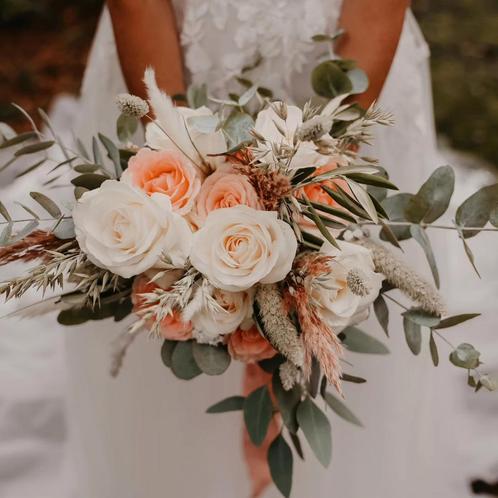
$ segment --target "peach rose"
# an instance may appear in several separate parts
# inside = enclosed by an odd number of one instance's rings
[[[226,166],[220,168],[205,180],[196,199],[195,205],[194,222],[201,227],[210,212],[222,208],[227,208],[239,205],[245,205],[256,209],[260,209],[261,205],[256,192],[246,175],[239,174],[230,166]]]
[[[302,192],[307,196],[310,201],[325,204],[334,207],[340,206],[322,189],[322,185],[327,187],[333,190],[337,190],[337,186],[340,186],[342,189],[347,190],[347,181],[340,179],[335,179],[333,180],[327,180],[323,182],[307,185],[302,188]],[[335,170],[337,167],[337,163],[331,163],[327,165],[319,168],[318,167],[313,176],[318,176],[327,172]]]
[[[181,215],[187,214],[193,206],[195,198],[199,192],[201,185],[201,179],[195,166],[179,151],[171,150],[154,151],[146,148],[141,148],[135,156],[130,159],[127,169],[122,176],[122,180],[141,189],[149,195],[160,193],[168,195],[171,201],[174,211]]]
[[[170,315],[169,315],[163,319],[160,325],[160,330],[161,336],[165,339],[179,341],[185,341],[192,338],[192,326],[191,322],[183,322],[181,319],[181,312],[176,310]],[[145,276],[138,276],[133,283],[132,296],[132,302],[134,306],[133,311],[138,314],[145,309],[144,300],[140,295],[141,294],[153,292],[153,291],[160,286],[153,282],[150,282],[149,278]]]
[[[239,329],[228,337],[227,344],[230,355],[235,359],[246,363],[250,363],[259,361],[273,357],[277,353],[271,345],[259,332],[256,326],[253,326],[247,330]]]

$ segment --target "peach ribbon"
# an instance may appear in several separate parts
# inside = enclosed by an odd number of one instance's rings
[[[272,481],[269,468],[267,461],[267,453],[270,445],[280,431],[281,425],[281,421],[278,416],[274,416],[270,424],[266,437],[261,446],[257,447],[251,442],[249,435],[244,426],[243,433],[243,444],[244,454],[252,485],[251,498],[259,498]],[[256,364],[247,364],[245,369],[243,381],[243,394],[246,396],[263,385],[267,385],[272,393],[272,375],[266,372]]]

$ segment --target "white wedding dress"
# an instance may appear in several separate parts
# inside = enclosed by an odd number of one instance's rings
[[[67,344],[71,445],[75,483],[72,498],[243,498],[249,496],[249,485],[241,452],[241,414],[207,415],[203,412],[210,404],[240,392],[242,367],[234,364],[223,377],[201,377],[189,382],[178,381],[160,362],[160,343],[141,336],[130,350],[119,378],[113,380],[108,374],[111,342],[126,325],[104,321],[66,330]],[[434,392],[427,388],[430,369],[428,358],[413,358],[406,347],[399,322],[393,319],[390,357],[351,356],[357,374],[369,378],[366,386],[346,385],[346,401],[363,421],[365,429],[354,428],[333,417],[334,457],[330,470],[322,469],[306,447],[306,463],[296,462],[293,497],[379,498],[464,497],[437,480],[433,460],[436,426],[429,423],[438,415],[432,412]],[[262,63],[246,75],[256,83],[272,88],[276,95],[302,103],[311,93],[308,74],[322,48],[309,42],[312,34],[336,32],[342,0],[178,0],[175,6],[189,81],[208,84],[213,94],[222,94],[233,88],[232,78],[262,55]],[[380,101],[383,107],[395,113],[397,127],[378,130],[375,144],[369,154],[378,157],[402,190],[413,191],[439,162],[435,141],[428,61],[428,50],[411,12],[408,10],[398,51]],[[99,130],[113,136],[117,112],[113,102],[115,94],[125,91],[108,12],[104,10],[84,81],[76,134],[87,138]],[[371,321],[371,333],[380,336],[379,327]],[[277,491],[271,487],[264,497],[278,497]]]

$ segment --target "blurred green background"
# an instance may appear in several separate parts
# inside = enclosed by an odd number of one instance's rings
[[[432,50],[432,65],[436,118],[439,132],[453,148],[470,152],[498,167],[498,0],[414,0],[413,8]],[[0,119],[16,126],[17,116],[8,103],[14,100],[30,110],[40,106],[47,108],[53,95],[62,92],[77,93],[102,0],[80,0],[73,2],[58,0],[0,0],[0,46],[4,47],[0,61]]]

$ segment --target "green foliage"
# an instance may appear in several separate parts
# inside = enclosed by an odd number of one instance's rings
[[[470,344],[466,343],[461,343],[455,350],[451,352],[450,356],[450,360],[455,366],[467,369],[473,369],[478,367],[480,363],[479,359],[481,354]]]
[[[213,414],[218,413],[222,413],[234,411],[239,411],[243,409],[245,400],[244,396],[232,396],[221,401],[215,404],[208,408],[207,413]]]
[[[323,397],[328,406],[339,416],[345,420],[353,424],[358,426],[362,426],[361,422],[347,406],[339,399],[330,393],[326,391],[323,395]]]
[[[332,449],[331,426],[327,417],[308,396],[299,406],[297,412],[297,420],[313,452],[319,461],[324,467],[328,467],[331,461]]]
[[[291,449],[280,433],[271,444],[268,451],[268,463],[273,481],[284,497],[288,498],[290,495],[292,485],[293,463],[293,457]]]
[[[267,433],[272,416],[272,404],[269,392],[267,386],[263,386],[253,392],[244,400],[244,420],[250,438],[254,445],[260,446],[263,442]]]
[[[355,327],[351,326],[343,330],[339,335],[339,337],[348,350],[353,352],[384,355],[389,354],[389,350],[382,342],[359,329]]]

